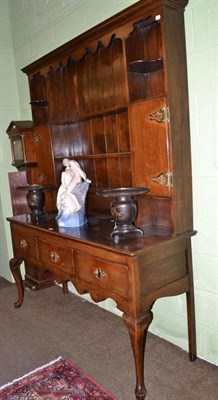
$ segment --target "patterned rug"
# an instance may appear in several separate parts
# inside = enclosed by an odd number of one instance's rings
[[[0,400],[40,400],[38,399],[49,400],[116,400],[115,398],[79,369],[72,363],[64,358],[60,357],[59,358],[14,381],[1,387],[0,390]]]

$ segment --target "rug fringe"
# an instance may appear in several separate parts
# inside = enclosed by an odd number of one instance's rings
[[[26,374],[19,378],[14,379],[13,381],[6,384],[0,387],[0,390],[2,390],[15,383],[18,382],[24,378],[25,378],[36,372],[37,372],[46,367],[47,367],[60,360],[64,358],[61,356],[60,355],[57,359],[53,360],[46,364],[40,367],[39,367],[32,371]]]

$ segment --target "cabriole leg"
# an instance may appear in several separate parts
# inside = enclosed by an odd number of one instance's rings
[[[195,314],[194,292],[193,279],[192,257],[191,252],[191,241],[190,238],[188,242],[187,255],[187,266],[189,281],[189,290],[186,294],[187,306],[187,314],[188,326],[189,348],[189,357],[191,361],[195,361],[197,357],[196,344],[196,335]]]
[[[127,327],[129,333],[134,357],[136,373],[136,382],[135,395],[137,400],[144,400],[147,392],[145,387],[144,380],[144,356],[147,333],[148,328],[152,320],[153,316],[152,312],[150,311],[139,319],[135,319],[124,314],[123,317],[124,322]]]
[[[24,297],[24,289],[23,282],[20,270],[20,266],[23,261],[23,259],[22,258],[18,258],[14,257],[16,258],[12,258],[9,263],[10,269],[12,273],[16,283],[18,292],[18,298],[17,302],[14,303],[14,307],[17,308],[18,308],[22,305]]]

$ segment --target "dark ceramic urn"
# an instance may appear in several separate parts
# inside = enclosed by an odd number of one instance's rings
[[[146,193],[150,190],[147,188],[133,188],[113,188],[105,189],[101,191],[97,192],[97,194],[106,197],[114,197],[114,199],[110,205],[111,214],[115,223],[114,229],[111,233],[111,237],[115,240],[116,244],[119,240],[119,236],[126,235],[131,236],[137,234],[143,237],[143,231],[135,226],[135,222],[137,215],[137,203],[133,196]]]
[[[44,215],[45,198],[45,194],[42,189],[46,189],[51,188],[51,185],[44,185],[32,184],[34,185],[21,186],[16,189],[28,191],[27,192],[27,201],[30,212],[31,217],[37,219],[42,216]]]

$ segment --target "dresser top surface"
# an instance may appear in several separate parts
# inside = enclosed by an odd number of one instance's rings
[[[33,228],[39,231],[47,232],[50,235],[49,238],[56,237],[57,241],[57,235],[61,238],[71,239],[77,242],[91,245],[95,247],[106,248],[119,253],[125,253],[130,256],[133,256],[139,253],[149,251],[154,247],[159,246],[167,242],[174,241],[182,237],[189,237],[195,234],[195,232],[191,231],[184,234],[174,237],[170,235],[169,231],[163,230],[153,230],[149,227],[144,230],[144,236],[142,237],[137,235],[127,236],[120,236],[118,244],[110,236],[114,226],[114,223],[109,219],[100,217],[90,218],[87,224],[79,227],[59,227],[56,222],[54,213],[46,216],[39,219],[39,221],[33,220],[25,214],[8,218],[7,219],[10,223],[15,224],[22,225],[25,227]]]

